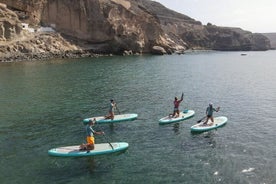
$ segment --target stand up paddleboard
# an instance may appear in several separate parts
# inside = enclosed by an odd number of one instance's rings
[[[191,129],[192,132],[202,132],[211,130],[221,127],[226,124],[227,120],[228,120],[227,117],[221,116],[219,117],[215,117],[214,120],[213,124],[210,119],[209,121],[208,121],[206,125],[204,125],[202,124],[206,121],[203,120],[199,123],[192,126]]]
[[[181,111],[178,117],[176,118],[169,116],[164,117],[159,120],[159,124],[167,124],[181,121],[187,119],[188,119],[194,116],[195,112],[196,111],[190,110],[186,110],[182,112]]]
[[[110,123],[116,123],[124,121],[128,121],[136,119],[138,116],[138,114],[118,114],[120,115],[115,115],[113,120],[109,119],[105,119],[105,117],[103,116],[96,117],[87,118],[83,120],[83,123],[86,124],[88,123],[90,119],[93,120],[95,118],[97,123],[99,124]]]
[[[61,147],[55,148],[48,150],[48,154],[52,156],[65,157],[82,157],[91,156],[108,154],[122,151],[127,149],[129,145],[128,143],[124,142],[116,142],[114,143],[107,143],[95,144],[95,149],[88,152],[86,151],[80,151],[79,149],[80,145],[71,146]],[[110,144],[113,146],[111,148]]]

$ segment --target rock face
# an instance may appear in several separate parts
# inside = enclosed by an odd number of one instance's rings
[[[189,17],[170,10],[158,3],[145,0],[131,1],[123,0],[89,1],[82,0],[74,3],[63,0],[58,1],[48,1],[48,6],[43,10],[42,22],[45,24],[55,26],[56,30],[70,36],[81,40],[85,40],[92,44],[102,44],[99,50],[102,52],[110,52],[120,54],[126,50],[130,50],[135,53],[146,53],[150,52],[155,54],[164,52],[156,52],[155,46],[159,46],[165,49],[167,53],[189,49],[204,49],[227,50],[265,50],[269,49],[269,42],[267,38],[258,36],[247,31],[237,28],[227,28],[210,25],[204,26],[199,22]]]
[[[106,54],[111,53],[118,54],[135,53],[169,54],[174,52],[181,53],[187,49],[203,49],[226,50],[266,50],[270,48],[270,43],[267,37],[260,34],[256,34],[237,28],[232,28],[220,27],[209,24],[205,26],[199,22],[187,16],[168,9],[159,3],[148,0],[47,0],[0,0],[0,2],[7,4],[8,7],[15,11],[17,15],[10,12],[9,19],[18,22],[17,16],[23,22],[29,23],[32,27],[45,26],[49,26],[53,28],[65,38],[75,43],[78,47],[67,48],[75,51],[88,50],[94,53],[102,53]],[[4,38],[13,38],[13,35],[20,35],[20,26],[11,28],[10,37],[4,35]],[[8,28],[7,23],[1,23],[4,29]],[[56,40],[60,40],[57,35]],[[7,17],[7,15],[2,16]]]
[[[270,49],[270,43],[269,39],[268,39],[262,35],[257,33],[253,34],[249,31],[245,31],[239,28],[226,28],[214,26],[205,26],[205,30],[206,29],[208,33],[207,34],[209,40],[210,41],[204,42],[208,44],[205,46],[215,50],[228,51],[236,51],[240,50],[245,51],[253,51],[266,50]]]
[[[22,29],[20,22],[17,17],[17,15],[13,12],[9,10],[6,9],[4,5],[0,5],[0,41],[8,41],[14,39],[21,33]]]
[[[41,11],[43,10],[44,6],[47,2],[47,0],[1,0],[0,2],[5,4],[10,8],[16,12],[21,20],[32,25],[36,25],[40,23],[41,15]]]
[[[271,45],[271,49],[274,49],[275,51],[276,47],[276,33],[262,33],[263,35],[267,37],[270,41]]]
[[[81,49],[65,40],[60,34],[56,33],[39,33],[41,32],[34,33],[30,33],[23,29],[21,22],[13,11],[8,10],[4,5],[0,5],[0,61],[28,60],[35,60],[45,58],[52,58],[57,56],[62,57],[75,57],[78,55],[82,55],[87,54]]]
[[[79,40],[83,40],[91,44],[102,44],[101,50],[105,52],[118,53],[122,53],[126,50],[131,50],[138,53],[149,52],[152,46],[159,43],[164,35],[156,18],[152,14],[148,13],[143,9],[138,7],[137,5],[133,6],[133,3],[125,0],[102,0],[98,1],[92,0],[85,0],[71,1],[63,0],[55,1],[53,0],[48,2],[42,13],[42,22],[47,25],[54,25],[56,30]]]
[[[161,4],[144,0],[143,4],[149,11],[157,16],[164,31],[175,43],[186,46],[186,48],[195,49],[206,49],[226,51],[245,50],[266,50],[270,49],[270,44],[269,39],[264,36],[260,34],[254,34],[248,31],[245,31],[239,28],[221,27],[213,25],[209,23],[205,26],[201,24],[201,22],[195,20],[189,17],[167,9]]]

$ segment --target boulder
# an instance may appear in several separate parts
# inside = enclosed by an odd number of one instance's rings
[[[167,54],[166,50],[162,47],[160,46],[153,46],[151,52],[152,54],[157,55],[162,55]]]

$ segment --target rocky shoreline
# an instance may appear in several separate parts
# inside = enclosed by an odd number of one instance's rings
[[[76,52],[66,51],[68,52],[60,53],[45,53],[29,54],[31,53],[21,54],[21,53],[17,55],[5,56],[0,58],[0,62],[12,62],[37,61],[42,61],[54,59],[66,59],[80,58],[93,57],[97,57],[102,56],[104,55],[95,54],[87,52],[85,53]]]
[[[9,62],[32,61],[40,61],[53,59],[64,58],[74,58],[95,57],[104,56],[105,54],[96,53],[92,50],[87,48],[82,48],[74,43],[69,42],[58,33],[53,32],[49,33],[45,32],[46,33],[32,33],[26,32],[18,36],[17,36],[15,40],[12,40],[4,42],[2,41],[0,45],[0,62]]]

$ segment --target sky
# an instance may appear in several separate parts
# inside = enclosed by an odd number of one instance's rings
[[[153,0],[159,2],[168,8],[180,13],[184,14],[194,19],[199,21],[205,25],[208,23],[219,26],[232,27],[239,27],[245,30],[250,31],[254,33],[265,33],[276,32],[276,0]]]

